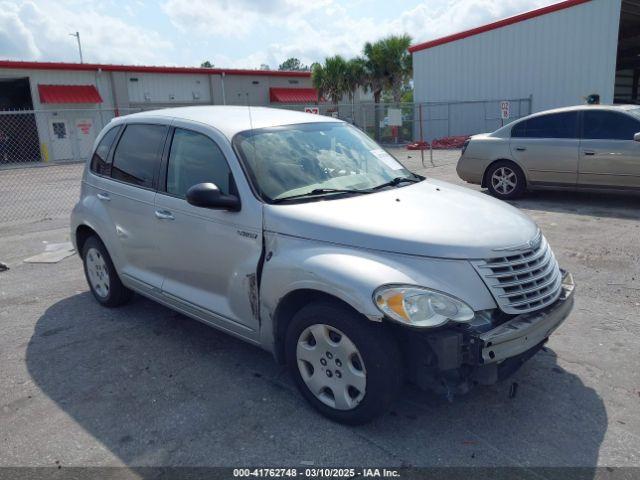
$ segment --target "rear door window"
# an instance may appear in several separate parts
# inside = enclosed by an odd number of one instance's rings
[[[578,128],[578,115],[577,111],[572,111],[538,116],[521,122],[514,126],[511,133],[513,138],[545,138],[568,139],[573,139],[577,138]]]
[[[109,173],[108,154],[119,131],[119,127],[114,127],[107,132],[103,137],[97,147],[92,158],[90,166],[91,171],[100,175],[108,175]]]
[[[112,178],[128,183],[148,188],[153,188],[154,178],[160,163],[160,158],[168,127],[163,125],[137,124],[129,124],[125,129],[118,143],[114,154],[111,172]]]
[[[618,112],[597,110],[587,111],[584,112],[583,123],[583,139],[633,140],[635,134],[640,132],[640,122],[632,117]]]
[[[168,160],[166,189],[167,193],[184,198],[188,189],[196,184],[208,182],[214,183],[223,194],[229,194],[233,183],[230,169],[222,152],[216,143],[205,135],[176,127]]]

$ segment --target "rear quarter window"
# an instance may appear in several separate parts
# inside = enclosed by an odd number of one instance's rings
[[[578,135],[578,112],[572,111],[537,116],[521,122],[516,125],[512,128],[511,135],[514,138],[544,138],[567,139],[575,139]]]
[[[113,158],[113,165],[111,169],[111,177],[124,182],[152,189],[155,175],[159,167],[161,154],[168,128],[163,125],[139,124],[129,124],[125,129],[116,147]]]
[[[108,156],[114,141],[121,127],[117,126],[112,128],[103,136],[92,157],[90,165],[90,170],[95,173],[101,175],[109,175],[110,171],[110,165],[108,162]]]

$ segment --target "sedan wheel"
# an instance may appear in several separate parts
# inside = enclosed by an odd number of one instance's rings
[[[494,196],[501,199],[508,200],[514,199],[523,195],[526,189],[526,180],[524,174],[519,166],[511,161],[506,160],[502,160],[491,165],[487,171],[484,184],[488,187],[490,193]]]
[[[340,330],[325,324],[315,324],[306,328],[301,334],[298,341],[296,354],[299,371],[306,385],[316,398],[329,407],[341,410],[350,410],[356,407],[365,396],[367,379],[365,367],[360,353],[354,343]]]
[[[509,195],[516,189],[517,185],[517,176],[515,172],[508,167],[502,167],[496,170],[495,170],[491,178],[492,185],[495,190],[503,195]]]

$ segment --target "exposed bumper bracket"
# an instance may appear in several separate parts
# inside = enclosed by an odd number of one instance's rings
[[[481,353],[482,364],[488,364],[498,362],[519,355],[544,341],[566,318],[572,309],[574,300],[573,296],[574,282],[571,273],[562,271],[562,293],[554,305],[542,312],[534,312],[520,315],[477,337],[484,343]]]

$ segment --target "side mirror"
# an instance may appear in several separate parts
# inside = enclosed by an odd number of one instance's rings
[[[186,199],[189,204],[199,207],[213,209],[221,209],[233,211],[239,211],[241,203],[238,197],[234,195],[228,195],[222,194],[217,186],[212,183],[199,183],[189,188],[186,194]]]
[[[634,135],[633,140],[637,142],[640,142],[640,132]]]

